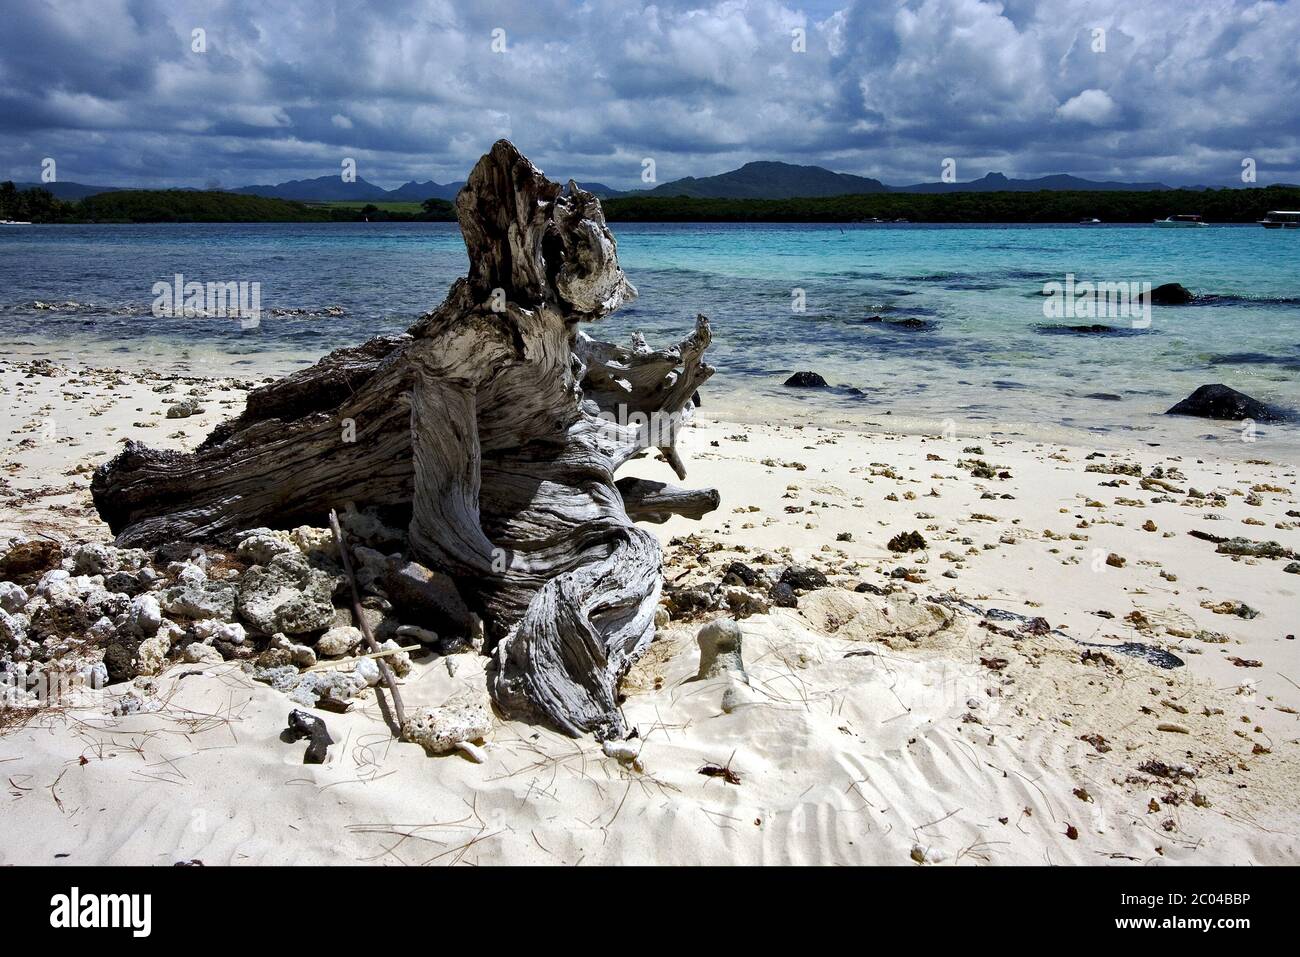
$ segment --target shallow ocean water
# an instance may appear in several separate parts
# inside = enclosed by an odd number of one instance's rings
[[[992,432],[1225,450],[1245,458],[1294,451],[1300,442],[1292,426],[1259,426],[1244,443],[1238,426],[1164,417],[1160,413],[1203,383],[1222,382],[1276,404],[1300,410],[1300,232],[1243,227],[1167,231],[1148,226],[614,224],[622,264],[642,296],[588,333],[618,340],[640,330],[657,346],[687,334],[698,311],[711,317],[715,340],[709,356],[719,372],[704,390],[706,412],[716,415],[978,434]],[[401,331],[438,301],[468,263],[455,224],[322,224],[33,226],[0,229],[0,347],[10,353],[213,374],[277,375],[377,333]],[[1182,283],[1204,300],[1184,307],[1152,307],[1148,328],[1140,317],[1048,319],[1043,312],[1044,283],[1065,281],[1067,273],[1084,282]],[[171,282],[177,273],[197,282],[260,282],[262,319],[252,330],[229,318],[154,318],[154,282]],[[832,389],[800,391],[781,386],[792,370],[821,372]],[[1115,327],[1107,335],[1064,332],[1057,326],[1096,323]]]

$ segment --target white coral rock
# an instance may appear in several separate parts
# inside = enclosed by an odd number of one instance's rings
[[[431,754],[443,754],[455,750],[461,742],[472,742],[485,736],[492,728],[492,713],[485,689],[467,689],[449,698],[443,705],[432,708],[422,708],[408,714],[402,729],[405,739],[421,745]]]
[[[7,643],[18,644],[26,638],[26,632],[28,621],[25,615],[12,615],[0,608],[0,645]]]
[[[226,622],[215,619],[206,619],[194,623],[194,631],[199,640],[207,642],[218,640],[227,641],[234,644],[242,644],[246,641],[247,635],[244,626],[238,623]]]
[[[638,759],[642,743],[638,740],[607,740],[602,743],[602,750],[606,755],[622,762],[631,762]]]
[[[362,640],[362,634],[359,629],[354,626],[337,626],[326,631],[315,644],[315,650],[318,655],[329,657],[336,657],[346,654]]]
[[[137,651],[138,670],[141,675],[151,676],[157,674],[166,666],[168,653],[171,649],[173,640],[171,630],[159,628],[154,635],[144,640],[140,645]]]
[[[336,550],[331,530],[327,528],[317,528],[310,526],[300,526],[289,532],[289,538],[298,549],[305,554],[320,553],[334,555]]]
[[[381,675],[379,667],[375,660],[366,658],[358,660],[354,666],[354,673],[363,679],[368,687],[373,687],[379,683]]]
[[[125,626],[130,633],[144,637],[150,637],[156,633],[163,620],[162,611],[157,598],[151,594],[141,594],[132,599],[126,615]]]
[[[27,602],[29,597],[24,588],[12,582],[0,582],[0,609],[10,613],[21,611]]]
[[[410,656],[407,652],[398,650],[401,646],[391,638],[380,644],[380,649],[395,652],[386,656],[385,659],[388,663],[395,676],[400,678],[405,677],[410,673],[412,666]]]
[[[300,668],[312,668],[318,663],[318,658],[314,649],[307,645],[292,643],[287,643],[286,649],[291,656],[294,665]]]
[[[212,646],[201,642],[193,642],[185,647],[183,654],[185,661],[191,663],[221,663],[223,659],[219,651]]]
[[[297,546],[268,532],[257,530],[243,538],[236,550],[237,557],[250,564],[264,565],[270,563],[277,555],[291,553],[297,551]]]

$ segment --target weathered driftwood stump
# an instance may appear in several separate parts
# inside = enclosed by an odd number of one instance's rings
[[[711,337],[706,318],[677,347],[654,351],[637,335],[630,349],[592,340],[578,330],[578,321],[600,319],[637,295],[616,261],[616,246],[596,198],[576,186],[552,183],[504,139],[479,161],[455,202],[471,265],[440,306],[402,334],[331,353],[314,366],[251,392],[243,415],[218,427],[192,455],[154,450],[134,442],[96,471],[92,486],[96,505],[122,545],[153,545],[176,540],[213,540],[246,528],[322,524],[331,507],[372,507],[407,518],[413,560],[450,578],[463,601],[448,602],[437,627],[467,627],[465,607],[481,618],[495,658],[491,687],[498,704],[508,713],[550,721],[567,732],[620,738],[627,732],[617,705],[616,684],[651,639],[662,576],[658,541],[633,520],[663,521],[674,513],[697,518],[718,505],[718,494],[613,476],[623,463],[653,447],[684,477],[674,438],[698,402],[696,390],[714,371],[702,359]]]

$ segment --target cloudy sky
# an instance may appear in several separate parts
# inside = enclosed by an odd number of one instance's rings
[[[552,176],[639,187],[643,159],[654,158],[658,181],[717,173],[756,158],[822,165],[898,184],[938,179],[943,158],[953,157],[961,180],[996,170],[1023,177],[1063,171],[1098,178],[1240,186],[1242,158],[1255,159],[1259,184],[1300,180],[1300,1],[1159,0],[727,0],[721,3],[623,0],[391,0],[371,4],[354,0],[0,0],[0,178],[38,181],[43,157],[55,158],[59,180],[104,185],[235,186],[338,173],[343,157],[355,157],[361,177],[389,188],[409,179],[455,181],[497,137],[508,136]]]

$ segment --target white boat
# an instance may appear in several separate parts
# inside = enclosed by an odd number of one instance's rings
[[[1094,218],[1086,218],[1079,221],[1079,225],[1091,225],[1100,224],[1101,220]]]
[[[6,220],[0,220],[0,226],[17,226],[32,225],[31,222]]]
[[[1194,214],[1178,214],[1153,222],[1156,227],[1177,228],[1188,228],[1205,227],[1209,225],[1202,220],[1201,216]]]
[[[1294,211],[1274,210],[1267,213],[1264,219],[1257,222],[1267,229],[1293,229],[1300,228],[1300,211]]]

